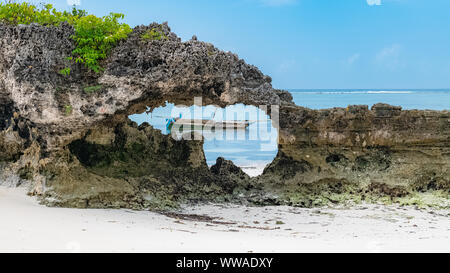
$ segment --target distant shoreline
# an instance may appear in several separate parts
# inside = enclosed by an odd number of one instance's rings
[[[326,109],[337,107],[341,107],[345,108],[349,105],[368,105],[370,107],[378,103],[384,103],[397,106],[401,106],[404,110],[435,110],[437,111],[450,110],[450,89],[286,89],[292,94],[294,102],[298,105],[317,110]]]

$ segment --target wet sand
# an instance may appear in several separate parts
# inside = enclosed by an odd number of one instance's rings
[[[160,214],[151,212],[124,210],[87,210],[56,208],[49,208],[39,205],[34,198],[26,196],[24,189],[13,189],[0,186],[0,252],[248,252],[450,252],[450,210],[418,210],[412,207],[404,208],[395,206],[361,205],[350,208],[305,209],[286,207],[272,207],[260,208],[229,205],[217,205],[211,204],[186,207],[175,213]]]

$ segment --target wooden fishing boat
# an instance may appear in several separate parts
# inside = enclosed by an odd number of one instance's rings
[[[187,119],[175,118],[175,119],[168,120],[167,129],[170,130],[174,129],[189,130],[201,130],[205,129],[216,130],[245,130],[252,124],[248,121],[222,121]]]

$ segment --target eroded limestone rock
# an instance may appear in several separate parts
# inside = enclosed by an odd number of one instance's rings
[[[166,24],[136,27],[127,40],[121,42],[102,63],[105,72],[96,74],[79,65],[68,63],[65,59],[74,49],[73,28],[67,24],[56,27],[46,27],[33,24],[28,26],[0,25],[0,158],[2,175],[17,184],[30,180],[30,193],[41,196],[44,203],[57,206],[84,207],[119,207],[160,209],[177,206],[180,202],[219,201],[248,202],[255,204],[285,204],[303,206],[315,206],[352,200],[402,202],[406,204],[419,204],[421,193],[438,195],[437,205],[448,206],[450,182],[450,111],[403,111],[398,107],[382,104],[372,106],[353,106],[316,111],[296,106],[288,92],[271,88],[271,79],[233,54],[220,51],[210,44],[193,39],[183,43]],[[280,106],[280,136],[278,156],[260,177],[251,179],[230,162],[220,159],[211,170],[207,167],[201,141],[176,141],[145,124],[139,127],[128,120],[127,115],[146,112],[147,107],[158,107],[167,101],[191,106],[195,96],[202,96],[204,104],[227,105],[237,103]],[[142,34],[154,27],[160,28],[169,39],[160,41],[142,40]],[[68,66],[72,69],[71,76],[62,76],[58,71]]]

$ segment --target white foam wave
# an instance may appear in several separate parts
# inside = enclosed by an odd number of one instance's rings
[[[410,91],[369,91],[366,93],[371,94],[411,94],[416,92]]]
[[[311,91],[290,91],[293,93],[299,93],[307,95],[307,94],[316,95],[322,94],[324,95],[328,95],[353,94],[412,94],[416,92],[412,91]]]

